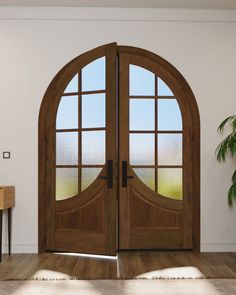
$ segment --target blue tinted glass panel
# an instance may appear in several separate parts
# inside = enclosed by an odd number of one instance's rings
[[[78,92],[78,75],[77,73],[69,83],[66,88],[64,92],[65,93]]]
[[[129,105],[130,113],[130,130],[154,130],[155,126],[155,103],[154,99],[130,99],[130,107]]]
[[[101,58],[97,59],[85,66],[82,70],[82,91],[105,90],[106,86],[105,82],[106,78],[105,71],[105,56]]]
[[[163,82],[159,77],[158,80],[158,95],[161,96],[174,96],[171,90],[167,85],[167,84]]]
[[[182,130],[182,118],[180,110],[178,103],[175,99],[158,99],[158,130],[170,130],[168,131],[174,130],[179,131],[177,130]]]
[[[134,65],[130,65],[130,76],[129,80],[130,84],[130,95],[155,95],[155,75],[151,72],[150,71],[138,66]]]
[[[56,123],[56,128],[59,129],[77,129],[78,127],[78,96],[66,96],[61,98],[58,108],[57,112]]]
[[[82,98],[82,128],[101,127],[105,127],[106,116],[105,113],[105,94],[91,94],[89,95],[83,95]]]

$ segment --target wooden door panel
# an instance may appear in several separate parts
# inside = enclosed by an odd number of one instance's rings
[[[116,161],[116,44],[112,43],[95,49],[80,56],[68,65],[60,78],[60,84],[56,88],[58,93],[51,93],[52,105],[47,118],[46,156],[46,249],[56,251],[68,251],[115,255],[116,251],[116,180],[115,173],[116,169],[115,165]],[[78,146],[74,148],[78,156],[78,160],[73,160],[73,165],[57,163],[56,142],[56,134],[71,134],[70,132],[76,133],[78,138]],[[76,97],[78,102],[76,107],[78,107],[78,127],[72,130],[68,127],[61,130],[56,128],[57,113],[58,107],[62,97],[66,103],[71,96]],[[57,178],[56,169],[76,169],[78,176],[78,193],[70,197],[65,196],[61,201],[56,198],[56,184]],[[97,104],[102,105],[98,100],[105,96],[105,127],[100,119],[101,125],[94,127],[93,115],[90,116],[91,128],[83,125],[83,101],[91,97],[89,104],[92,114],[98,110],[90,103],[95,99],[93,95],[97,95]],[[88,78],[83,70],[88,64],[91,66],[94,62],[105,59],[102,63],[105,74],[105,89],[97,89]],[[90,146],[86,142],[83,149],[83,143],[85,140],[85,134],[93,136],[100,132],[105,133],[105,141],[103,151],[105,155],[105,164],[97,163],[96,152],[98,149],[98,142],[94,139],[90,139]],[[91,184],[86,188],[82,189],[82,177],[84,169],[93,169],[93,168],[102,170],[91,183],[91,178],[84,180],[85,186],[88,180]],[[65,88],[75,75],[77,80],[78,86],[73,87],[79,91],[70,93],[64,93]],[[70,179],[67,179],[63,185],[67,187],[72,184]],[[90,74],[96,76],[97,71],[87,68]],[[85,156],[88,149],[92,160],[88,160]],[[66,149],[71,150],[71,146],[67,143]],[[70,108],[71,112],[74,112],[74,108]],[[85,88],[83,83],[87,83]]]
[[[121,180],[119,183],[119,249],[192,249],[193,245],[192,232],[193,234],[192,221],[192,174],[192,128],[192,121],[191,114],[188,110],[188,106],[184,101],[185,98],[181,90],[181,86],[175,81],[168,68],[165,68],[165,63],[147,52],[143,52],[137,49],[133,51],[128,47],[121,47],[119,53],[119,69],[120,73],[119,96],[119,164],[120,173],[119,176],[122,180],[122,166],[124,162],[128,162],[128,176],[127,187],[123,186]],[[182,162],[177,165],[175,163],[159,164],[158,138],[159,134],[182,134],[183,141],[182,146]],[[162,99],[175,99],[179,105],[181,110],[183,129],[159,129],[158,113],[159,101]],[[163,169],[180,169],[182,176],[182,199],[176,199],[159,194],[159,185],[158,181],[159,173]],[[154,125],[150,122],[144,126],[155,126],[142,128],[140,124],[145,118],[140,111],[140,118],[136,120],[138,129],[131,128],[130,122],[130,112],[131,99],[133,104],[134,100],[142,99],[142,103],[151,99],[153,100],[155,110],[153,115],[155,119]],[[136,156],[143,155],[143,159],[139,158],[139,162],[131,165],[130,146],[130,134],[137,136],[144,134],[153,134],[154,142],[154,157],[149,156],[150,150],[136,152]],[[149,180],[146,184],[138,177],[132,168],[137,168],[146,169],[151,168],[154,173],[154,184]],[[144,68],[143,79],[139,78],[135,95],[130,92],[131,84],[133,88],[134,82],[130,75],[130,65],[139,72]],[[167,80],[173,92],[167,95],[159,94],[157,82],[160,79]],[[150,89],[150,84],[146,95],[143,87],[139,87],[144,81],[145,75],[148,77],[149,81],[153,80],[154,85]],[[145,146],[144,135],[143,139],[136,143]],[[138,92],[140,89],[140,96]]]

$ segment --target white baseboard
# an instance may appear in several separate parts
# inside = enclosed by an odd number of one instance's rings
[[[236,252],[236,243],[202,243],[201,246],[201,252]],[[36,244],[13,244],[12,247],[12,253],[38,253],[38,245]],[[8,245],[6,244],[4,244],[2,248],[3,253],[8,253]]]
[[[38,245],[36,244],[13,244],[11,247],[11,252],[14,253],[38,253]],[[2,249],[3,253],[8,253],[8,245],[4,243]]]
[[[236,252],[236,243],[202,243],[201,246],[201,252]]]

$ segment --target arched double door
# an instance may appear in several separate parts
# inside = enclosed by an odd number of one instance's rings
[[[39,251],[67,251],[114,255],[118,249],[198,249],[199,245],[199,120],[196,102],[189,86],[179,72],[165,60],[154,54],[138,48],[122,46],[113,43],[99,47],[84,54],[71,61],[57,74],[46,91],[41,108],[39,122]]]

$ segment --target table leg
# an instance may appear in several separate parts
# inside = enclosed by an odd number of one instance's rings
[[[10,257],[11,254],[11,208],[12,207],[8,208],[8,251]]]
[[[0,209],[0,263],[2,260],[2,214],[3,210]]]

